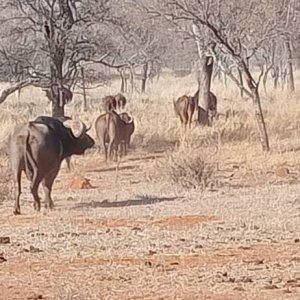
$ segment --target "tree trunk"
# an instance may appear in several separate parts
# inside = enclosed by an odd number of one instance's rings
[[[146,83],[148,75],[148,63],[145,63],[143,66],[143,73],[142,84],[141,89],[142,93],[145,93],[146,87]]]
[[[87,111],[87,100],[86,95],[85,82],[85,78],[84,69],[82,66],[80,71],[81,71],[82,82],[83,98],[83,110],[86,111]]]
[[[271,75],[273,79],[273,85],[274,89],[277,89],[278,88],[279,72],[279,68],[280,67],[276,66],[274,67],[273,67]]]
[[[129,71],[130,71],[129,75],[130,87],[130,97],[132,97],[134,89],[134,69],[131,65]]]
[[[127,83],[126,74],[125,70],[121,69],[119,71],[118,69],[121,79],[121,83],[120,92],[123,93],[127,92]]]
[[[260,136],[260,140],[264,151],[268,151],[270,150],[269,141],[264,118],[261,105],[260,97],[259,95],[258,86],[253,79],[245,63],[242,59],[237,59],[238,65],[241,66],[241,71],[242,71],[248,86],[251,92],[251,97],[253,100],[254,107],[255,111],[255,115],[259,132]]]
[[[227,82],[227,76],[225,72],[223,72],[223,83],[226,89],[228,87]]]
[[[277,89],[278,87],[278,82],[279,76],[277,73],[276,76],[274,78],[274,89]]]
[[[286,66],[285,64],[284,66],[282,60],[280,63],[280,74],[279,74],[281,82],[281,88],[283,91],[286,83],[286,77],[287,73]]]
[[[253,100],[255,108],[255,114],[258,127],[260,134],[260,140],[264,151],[268,151],[270,150],[269,141],[264,118],[262,111],[261,104],[261,102],[259,94],[258,89],[255,89],[254,94]]]
[[[240,69],[238,69],[238,73],[239,77],[240,85],[243,86],[243,77],[242,73]],[[240,95],[242,99],[244,96],[244,92],[243,88],[240,88]]]
[[[291,45],[289,41],[286,41],[287,60],[287,87],[289,92],[293,92],[295,91],[294,76],[293,72],[292,57]]]
[[[212,57],[203,54],[201,58],[200,59],[200,67],[199,86],[198,107],[198,122],[203,125],[209,125],[208,111],[209,107],[210,93],[211,80],[213,68],[213,61]]]
[[[52,101],[52,116],[55,117],[60,117],[64,116],[64,105],[62,105],[63,99],[62,91],[58,84],[55,83],[51,85]]]
[[[268,74],[270,70],[271,69],[267,69],[263,76],[263,85],[265,93],[266,91],[266,86],[267,82]]]

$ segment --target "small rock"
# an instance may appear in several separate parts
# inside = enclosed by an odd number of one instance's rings
[[[0,244],[9,244],[10,242],[10,237],[0,237]]]
[[[44,295],[37,294],[39,295],[34,295],[27,297],[27,300],[38,300],[47,299],[42,296]]]
[[[8,259],[4,258],[4,254],[2,253],[0,253],[0,263],[6,262],[7,260]]]
[[[237,291],[241,291],[242,292],[246,290],[243,288],[244,287],[238,286],[233,289],[233,290]]]
[[[285,167],[280,167],[276,169],[275,173],[277,177],[287,177],[290,173],[289,169]]]
[[[35,253],[44,252],[42,250],[38,248],[31,245],[30,244],[30,249],[29,247],[30,253]]]
[[[249,277],[247,277],[243,276],[240,281],[244,283],[251,283],[254,281]]]
[[[154,266],[153,265],[151,261],[145,261],[145,266],[150,267]]]
[[[139,227],[133,227],[132,230],[135,231],[141,231],[143,230]]]
[[[276,289],[280,288],[276,285],[274,284],[271,284],[267,285],[263,288],[266,289]]]
[[[295,244],[296,243],[299,243],[300,241],[300,239],[298,238],[294,239]]]
[[[29,249],[25,248],[23,250],[24,252],[29,253],[38,253],[43,252],[42,250],[38,248],[31,245],[30,245]]]

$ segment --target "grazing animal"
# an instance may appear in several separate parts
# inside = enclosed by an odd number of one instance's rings
[[[184,96],[178,98],[177,101],[173,102],[174,104],[174,108],[176,113],[180,118],[181,123],[185,125],[185,127],[188,123],[190,128],[191,127],[192,119],[195,109],[195,103],[192,97],[184,95]]]
[[[213,120],[217,115],[217,98],[211,91],[209,94],[208,112],[209,123],[211,124]],[[193,97],[194,103],[195,101],[196,108],[198,111],[198,102],[199,90],[197,90]]]
[[[104,109],[106,112],[110,112],[116,110],[117,106],[117,102],[114,96],[107,96],[103,98],[103,103]]]
[[[96,133],[101,145],[104,149],[105,153],[105,159],[111,158],[114,153],[114,159],[117,160],[117,155],[118,149],[120,144],[124,143],[128,145],[130,141],[130,138],[134,130],[134,123],[132,119],[127,122],[121,119],[121,117],[115,112],[113,111],[102,115],[97,118],[95,124]],[[123,148],[125,153],[126,155],[127,146]],[[109,143],[107,148],[106,143]],[[121,155],[123,154],[121,151]]]
[[[68,120],[71,120],[71,117],[64,116],[60,117],[38,116],[34,121],[34,122],[38,123],[42,123],[47,125],[51,127],[55,130],[60,130],[61,124],[57,123],[57,121],[64,122]],[[70,172],[71,170],[71,155],[70,157],[66,157],[65,159],[68,171]]]
[[[126,124],[130,124],[129,125],[125,127],[124,138],[121,143],[121,153],[124,153],[122,154],[127,155],[127,149],[129,148],[130,144],[131,137],[135,129],[135,125],[133,119],[126,113],[122,113],[118,115],[120,116],[120,117]]]
[[[24,125],[18,126],[14,131],[10,137],[9,148],[9,153],[13,177],[16,187],[14,214],[20,214],[21,177],[23,170],[30,181],[30,190],[34,199],[34,209],[40,211],[40,199],[38,193],[39,184],[42,183],[45,196],[45,206],[51,209],[54,207],[51,194],[53,183],[59,171],[62,160],[73,155],[80,155],[90,148],[94,146],[94,141],[87,133],[86,125],[80,121],[80,128],[79,133],[75,135],[71,129],[67,127],[66,123],[56,118],[48,119],[51,117],[41,117],[36,120]]]
[[[124,109],[127,102],[126,98],[121,93],[117,93],[119,94],[115,95],[116,105],[117,110],[120,111]]]

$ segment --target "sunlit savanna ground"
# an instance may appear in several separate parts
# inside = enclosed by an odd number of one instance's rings
[[[211,86],[219,101],[219,118],[211,128],[203,128],[196,125],[185,133],[174,113],[172,101],[184,94],[194,94],[197,86],[194,76],[176,77],[170,72],[166,72],[158,79],[151,82],[145,95],[133,92],[126,109],[134,118],[136,128],[130,153],[118,163],[105,163],[102,151],[96,147],[83,156],[74,158],[73,172],[67,173],[64,164],[55,184],[53,194],[56,207],[53,212],[34,213],[27,180],[23,178],[24,190],[21,203],[22,216],[12,216],[13,196],[6,154],[7,138],[15,125],[45,114],[50,115],[51,108],[43,92],[31,86],[22,91],[20,101],[14,93],[0,107],[0,164],[1,168],[0,191],[0,236],[10,236],[10,244],[0,245],[0,299],[251,299],[300,299],[300,184],[300,129],[300,93],[288,94],[284,89],[272,90],[271,83],[261,95],[271,146],[270,154],[262,152],[256,128],[251,101],[240,97],[239,90],[228,81],[227,87],[221,82],[214,81]],[[82,95],[75,94],[74,102],[67,106],[67,115],[78,118],[92,125],[101,111],[100,99],[105,95],[118,93],[119,82],[115,81],[97,89],[88,90],[88,111],[82,112]],[[84,177],[90,181],[87,189],[79,189],[77,185]],[[225,113],[232,112],[226,120]],[[95,137],[93,126],[90,134]],[[296,85],[300,80],[296,75]]]

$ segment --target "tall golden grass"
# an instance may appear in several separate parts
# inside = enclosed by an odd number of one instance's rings
[[[300,147],[300,92],[289,94],[284,90],[275,90],[268,86],[267,92],[261,91],[261,99],[271,146],[271,153],[262,153],[257,131],[251,99],[241,99],[238,88],[228,81],[227,88],[222,82],[212,81],[212,91],[217,95],[219,118],[212,127],[201,127],[194,124],[193,128],[184,132],[173,110],[173,100],[184,94],[191,95],[195,93],[197,86],[194,75],[178,78],[169,72],[160,77],[158,82],[155,78],[148,86],[148,93],[141,95],[135,92],[129,100],[126,110],[134,117],[136,128],[133,141],[135,151],[141,148],[150,152],[161,151],[166,155],[165,163],[161,165],[161,170],[168,170],[171,180],[190,183],[194,187],[198,181],[201,186],[206,185],[207,177],[213,176],[213,170],[219,170],[230,164],[245,167],[252,172],[269,172],[282,165],[297,166],[300,161],[298,151]],[[14,93],[0,106],[0,151],[3,155],[6,151],[8,136],[16,124],[21,123],[41,115],[51,115],[51,107],[44,93],[39,88],[28,87],[22,91],[20,101]],[[89,108],[85,113],[82,109],[82,96],[75,93],[74,100],[66,108],[66,114],[75,118],[79,118],[92,125],[91,135],[95,137],[94,124],[95,119],[103,112],[101,106],[101,98],[106,95],[118,93],[120,84],[117,80],[105,86],[88,91]],[[226,112],[231,112],[228,118],[223,117]],[[201,175],[197,170],[202,169]],[[297,72],[296,80],[300,76]]]

